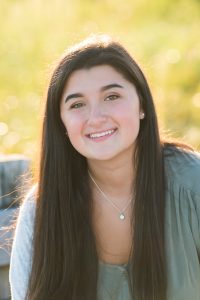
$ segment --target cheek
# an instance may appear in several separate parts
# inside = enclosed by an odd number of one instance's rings
[[[118,115],[120,119],[120,122],[122,126],[123,130],[123,135],[124,139],[130,142],[133,139],[134,142],[139,133],[140,125],[139,111],[139,107],[135,107],[134,109],[129,107],[129,109],[124,110],[124,109],[120,111],[120,114]]]
[[[140,106],[137,105],[133,106],[121,107],[119,111],[118,109],[117,116],[118,118],[121,122],[122,123],[127,126],[130,127],[131,125],[135,127],[136,126],[137,128],[140,122],[139,113],[139,107]]]
[[[67,137],[70,141],[74,148],[79,152],[80,145],[81,143],[80,138],[81,126],[81,122],[80,124],[79,120],[72,118],[73,119],[68,118],[64,118],[63,121],[63,123],[66,129]]]
[[[138,118],[129,118],[128,120],[128,118],[124,121],[125,127],[124,125],[125,131],[125,135],[129,137],[133,137],[135,139],[137,136],[139,132],[140,128],[140,122]]]
[[[62,120],[67,132],[67,134],[72,144],[75,146],[80,137],[80,135],[82,131],[82,125],[83,123],[81,118],[76,116],[72,116],[66,115],[63,118],[62,116]]]

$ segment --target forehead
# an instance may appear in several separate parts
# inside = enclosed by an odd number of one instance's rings
[[[132,84],[126,80],[124,76],[118,71],[113,67],[109,65],[98,65],[100,66],[95,66],[88,69],[84,68],[85,69],[80,69],[73,72],[72,73],[68,79],[65,85],[64,92],[64,94],[68,92],[73,92],[81,90],[85,91],[84,90],[89,87],[95,88],[99,88],[105,85],[112,84],[113,82],[117,83]]]

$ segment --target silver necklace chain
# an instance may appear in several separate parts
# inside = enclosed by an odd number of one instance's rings
[[[106,200],[119,212],[119,216],[120,220],[124,221],[123,220],[125,219],[125,214],[124,214],[130,204],[132,200],[132,195],[130,198],[128,202],[125,207],[121,210],[116,204],[111,201],[105,193],[104,193],[96,182],[95,180],[89,171],[88,169],[88,171],[89,175],[91,179],[97,188]]]

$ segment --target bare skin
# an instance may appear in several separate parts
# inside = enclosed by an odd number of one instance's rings
[[[130,224],[130,208],[126,210],[126,215],[125,220],[121,221],[118,216],[118,213],[111,208],[109,204],[104,201],[100,195],[95,195],[93,219],[94,229],[96,237],[97,244],[97,248],[99,259],[105,263],[114,264],[124,264],[128,262],[131,248],[131,240],[132,240]]]
[[[133,203],[131,203],[125,212],[125,220],[120,220],[118,211],[114,209],[112,205],[108,202],[91,181],[94,202],[93,221],[97,244],[97,248],[99,259],[105,263],[114,264],[124,264],[128,262],[131,250],[132,235],[131,224],[131,212]],[[92,173],[97,183],[110,200],[122,209],[125,207],[132,192],[133,173],[132,162],[132,153],[124,153],[124,157],[120,156],[118,161],[102,162],[99,164],[96,162],[89,162],[90,170],[96,170]]]
[[[140,125],[140,121],[144,116],[136,90],[133,84],[128,81],[117,71],[113,67],[106,65],[102,65],[93,67],[89,69],[81,69],[73,72],[68,81],[64,90],[61,103],[61,117],[67,131],[69,139],[76,150],[86,157],[88,164],[88,168],[97,183],[110,200],[114,203],[122,210],[126,205],[133,193],[132,189],[134,178],[133,155]],[[128,262],[130,253],[132,237],[131,224],[131,204],[125,212],[125,220],[119,220],[119,213],[103,196],[97,189],[93,182],[90,181],[93,197],[93,224],[96,237],[97,247],[99,258],[103,262],[111,264],[123,264]]]

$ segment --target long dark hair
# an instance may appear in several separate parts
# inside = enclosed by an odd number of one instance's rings
[[[164,208],[165,204],[164,197],[165,189],[164,182],[163,147],[159,133],[156,114],[152,97],[148,84],[143,73],[137,64],[127,51],[118,43],[107,37],[98,36],[89,39],[74,47],[64,54],[54,71],[48,89],[43,125],[41,153],[36,210],[35,227],[33,241],[33,255],[32,268],[27,295],[27,300],[46,300],[57,299],[62,300],[97,299],[98,259],[91,215],[92,209],[92,200],[87,170],[86,158],[76,151],[65,134],[65,128],[60,117],[60,102],[64,87],[69,77],[73,71],[84,68],[90,68],[97,65],[109,65],[113,67],[135,86],[140,100],[140,104],[145,114],[144,120],[142,120],[133,161],[136,166],[135,191],[135,203],[133,207],[133,214],[132,227],[133,231],[132,242],[133,246],[130,258],[131,272],[131,282],[133,299],[140,300],[166,300],[166,270],[164,236]]]

